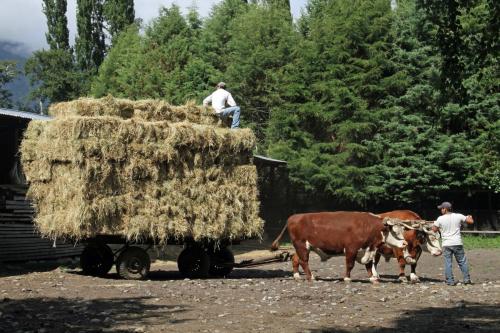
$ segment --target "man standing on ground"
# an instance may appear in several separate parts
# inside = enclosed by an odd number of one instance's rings
[[[211,102],[213,108],[218,116],[222,118],[226,118],[231,115],[233,116],[232,122],[231,129],[239,128],[240,118],[240,107],[236,105],[236,104],[232,96],[229,92],[225,90],[226,84],[223,82],[219,82],[216,87],[217,89],[210,95],[203,100],[203,105],[206,106]],[[225,107],[227,103],[229,107]]]
[[[434,223],[432,228],[434,232],[440,231],[442,239],[443,254],[445,261],[445,274],[446,284],[452,286],[456,285],[453,275],[452,264],[452,257],[454,256],[463,275],[464,280],[464,284],[471,284],[467,259],[465,255],[461,234],[462,223],[473,224],[473,219],[471,215],[465,216],[461,214],[451,212],[453,206],[448,202],[444,202],[436,208],[441,210],[441,215]]]

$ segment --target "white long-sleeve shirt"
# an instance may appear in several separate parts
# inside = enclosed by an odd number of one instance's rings
[[[227,91],[225,89],[219,88],[210,95],[203,100],[203,106],[207,106],[211,101],[213,109],[218,113],[222,112],[222,110],[226,107],[226,103],[230,106],[236,106],[236,104],[231,94]]]

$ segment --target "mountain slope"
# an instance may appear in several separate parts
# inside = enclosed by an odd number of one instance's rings
[[[0,61],[3,60],[15,61],[17,63],[17,67],[20,73],[13,81],[6,85],[6,87],[12,94],[12,99],[15,106],[28,104],[28,97],[30,90],[30,86],[28,78],[23,73],[24,65],[30,54],[26,46],[20,43],[10,41],[0,40]]]

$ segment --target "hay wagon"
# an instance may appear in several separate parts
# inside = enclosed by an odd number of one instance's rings
[[[119,275],[132,279],[146,277],[151,260],[142,245],[185,245],[178,259],[178,266],[181,273],[186,277],[225,276],[237,265],[228,245],[247,239],[262,236],[264,222],[259,216],[259,207],[256,167],[253,163],[253,150],[257,141],[251,129],[229,130],[209,111],[193,104],[174,106],[158,100],[133,101],[106,97],[101,99],[82,99],[53,105],[49,111],[53,120],[30,122],[21,145],[21,158],[24,170],[30,185],[28,195],[34,201],[37,213],[35,223],[42,236],[53,239],[68,239],[84,242],[86,246],[81,257],[82,268],[87,274],[104,275],[116,264]],[[109,244],[119,245],[113,251]]]

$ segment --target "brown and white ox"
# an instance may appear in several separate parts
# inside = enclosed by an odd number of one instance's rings
[[[292,243],[296,251],[292,258],[294,278],[299,280],[299,263],[303,270],[308,281],[314,279],[308,264],[310,251],[317,253],[324,262],[332,256],[345,254],[346,268],[344,281],[348,282],[351,280],[350,275],[356,261],[365,264],[373,261],[378,248],[385,244],[403,249],[407,245],[403,235],[404,229],[401,225],[385,224],[382,218],[371,213],[363,212],[337,211],[339,212],[328,212],[296,214],[289,217],[286,225],[271,246],[271,250],[278,250],[279,241],[287,228]],[[373,276],[371,265],[367,272],[370,280],[375,282],[378,278]]]
[[[416,274],[417,263],[423,250],[430,253],[434,256],[438,256],[442,254],[442,249],[439,238],[439,234],[432,231],[430,227],[423,225],[420,229],[404,230],[404,238],[407,243],[407,247],[403,249],[391,247],[385,245],[379,248],[375,256],[373,264],[373,275],[378,277],[377,266],[382,255],[387,262],[392,258],[396,258],[400,269],[399,280],[403,282],[408,282],[405,273],[405,268],[407,264],[411,265],[410,281],[414,283],[419,282],[419,278]],[[404,220],[421,220],[421,217],[416,213],[410,210],[396,210],[383,213],[377,215],[383,218],[389,217]],[[371,263],[367,263],[368,270]]]

